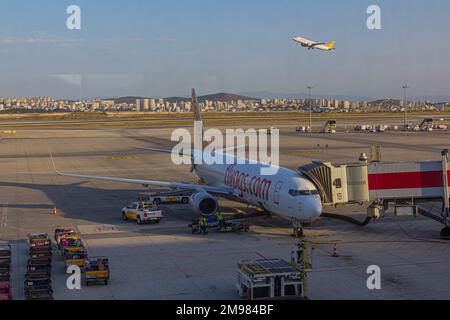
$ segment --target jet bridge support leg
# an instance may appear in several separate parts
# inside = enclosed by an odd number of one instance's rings
[[[442,156],[443,182],[443,191],[444,205],[442,215],[444,219],[445,226],[441,232],[441,237],[445,239],[450,239],[450,206],[449,201],[448,182],[449,184],[448,175],[448,166],[449,150],[445,148],[442,152]]]

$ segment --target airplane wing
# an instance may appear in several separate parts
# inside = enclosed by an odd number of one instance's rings
[[[327,43],[322,42],[320,43],[313,43],[310,45],[314,47],[315,46],[321,45],[325,45]]]
[[[182,183],[159,181],[153,180],[133,179],[113,177],[97,176],[85,175],[69,173],[62,173],[57,170],[52,156],[51,154],[51,159],[56,173],[61,176],[65,176],[70,177],[86,179],[99,180],[119,182],[132,184],[136,184],[146,186],[153,186],[166,187],[176,189],[180,189],[196,191],[203,191],[220,195],[232,195],[233,193],[231,189],[211,186],[206,185],[202,185]]]
[[[225,188],[216,187],[204,185],[191,184],[171,182],[158,181],[154,180],[148,180],[132,179],[112,177],[96,176],[85,175],[66,173],[57,172],[58,175],[86,179],[101,180],[118,182],[148,186],[153,186],[166,187],[176,189],[182,189],[196,191],[204,191],[217,194],[228,195],[232,195],[231,189]]]

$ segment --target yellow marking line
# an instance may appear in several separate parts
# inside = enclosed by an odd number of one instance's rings
[[[289,151],[288,154],[291,155],[306,155],[319,154],[320,152],[321,151],[309,150],[299,150],[297,151]]]
[[[3,206],[3,210],[1,222],[0,226],[4,228],[8,227],[7,226],[7,215],[8,205],[7,203]]]

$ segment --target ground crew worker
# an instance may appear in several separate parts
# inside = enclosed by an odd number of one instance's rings
[[[219,212],[216,216],[216,217],[218,221],[219,230],[220,229],[222,229],[223,228],[225,223],[224,218],[224,216],[220,213]]]
[[[199,221],[200,226],[202,234],[205,235],[207,234],[207,223],[208,223],[206,218],[202,216]]]
[[[194,234],[198,232],[199,222],[196,222],[194,218],[193,217],[191,225],[192,229],[192,234]]]

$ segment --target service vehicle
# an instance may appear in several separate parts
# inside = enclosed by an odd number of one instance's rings
[[[57,227],[56,229],[55,227],[54,233],[55,241],[57,236],[57,235],[61,233],[68,232],[75,232],[75,229],[74,229],[70,227]]]
[[[52,262],[52,257],[50,256],[44,256],[42,257],[30,257],[28,261],[28,265],[27,266],[41,265],[44,264],[51,264]]]
[[[77,232],[72,229],[67,229],[57,232],[55,230],[55,240],[57,244],[59,249],[61,249],[61,242],[66,240],[69,241],[74,240],[78,240],[79,238],[79,236]]]
[[[83,250],[79,251],[66,251],[64,254],[64,266],[66,270],[71,265],[76,265],[81,268],[83,268],[86,260],[87,258],[87,253]]]
[[[177,203],[188,204],[193,192],[192,191],[180,190],[175,190],[177,191],[169,192],[159,192],[151,194],[150,196],[145,199],[145,201],[148,201],[153,202],[157,205],[164,203],[165,204]]]
[[[50,251],[46,251],[42,252],[30,252],[29,259],[29,260],[38,259],[47,259],[51,260],[52,258],[52,252]]]
[[[81,239],[65,238],[63,238],[60,243],[60,249],[63,255],[66,251],[85,251],[85,249]]]
[[[11,246],[9,245],[4,245],[0,246],[0,259],[5,258],[10,258],[11,256]]]
[[[11,261],[11,251],[10,246],[3,246],[5,247],[0,247],[0,272],[7,271],[9,272],[10,271]]]
[[[13,297],[11,285],[10,281],[0,281],[0,301],[14,300],[13,299]]]
[[[10,281],[10,270],[8,269],[0,269],[0,281]]]
[[[228,222],[225,222],[221,225],[218,226],[217,231],[222,232],[241,232],[241,231],[245,232],[249,232],[250,230],[250,225],[248,222],[242,221],[232,221]]]
[[[131,203],[122,209],[122,220],[126,221],[128,220],[132,220],[136,221],[139,225],[146,223],[159,223],[163,216],[162,211],[157,209],[157,207],[155,203],[151,201],[142,201],[140,202],[135,202]]]
[[[28,237],[28,241],[31,248],[38,247],[51,247],[51,242],[48,236],[48,234],[44,233],[35,233],[33,234],[29,234]]]
[[[310,130],[309,126],[299,126],[297,127],[296,128],[296,132],[306,133],[310,131]]]
[[[47,272],[51,271],[51,264],[47,263],[36,263],[34,264],[28,264],[27,269],[27,273],[31,274],[34,273],[40,273]]]
[[[51,277],[51,269],[49,268],[45,268],[47,269],[39,269],[31,271],[28,271],[25,276],[25,278],[29,279],[47,277]]]
[[[86,260],[84,266],[84,278],[86,286],[90,284],[94,284],[101,283],[107,285],[110,278],[109,263],[109,259],[106,257],[91,257]]]
[[[46,300],[53,299],[53,295],[52,282],[50,277],[41,277],[39,278],[25,279],[24,284],[25,297],[29,300]]]
[[[73,236],[77,235],[76,231],[72,228],[64,227],[58,227],[60,228],[56,228],[54,232],[54,238],[56,243],[59,244],[61,237],[65,236],[69,236],[71,235]]]

